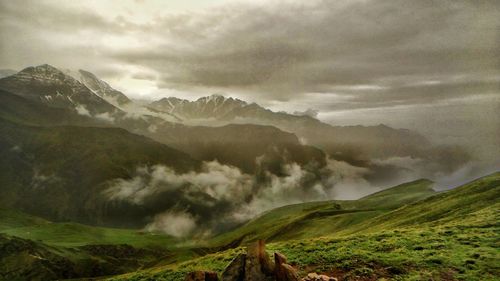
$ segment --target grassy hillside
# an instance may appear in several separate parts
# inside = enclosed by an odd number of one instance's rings
[[[434,226],[446,223],[453,224],[459,224],[476,217],[475,213],[482,209],[487,210],[499,206],[500,200],[500,173],[496,173],[479,179],[447,192],[441,193],[416,203],[403,206],[400,208],[368,221],[350,230],[351,232],[364,231],[374,231],[409,226],[420,226],[428,224]],[[478,221],[481,221],[486,213],[479,213],[483,215],[478,216]],[[472,220],[467,223],[473,223]]]
[[[443,192],[422,200],[406,205],[378,216],[363,220],[357,224],[346,224],[341,234],[331,233],[325,237],[283,241],[268,244],[269,251],[279,251],[285,254],[302,274],[313,271],[324,273],[337,277],[341,280],[494,280],[500,280],[500,256],[498,238],[500,227],[498,212],[500,205],[500,173],[496,173],[447,192]],[[187,261],[111,278],[111,280],[181,280],[186,272],[197,269],[213,270],[221,272],[241,248],[235,248]],[[242,233],[251,229],[252,224],[271,225],[274,218],[277,225],[286,217],[286,209],[299,214],[307,213],[305,206],[295,205],[271,211],[238,230]],[[331,207],[331,203],[314,203],[308,207],[319,209]],[[391,194],[391,190],[361,199],[361,201]],[[333,222],[339,217],[332,216],[329,222]],[[392,190],[400,191],[401,187]],[[328,219],[322,225],[327,225]]]
[[[85,225],[73,223],[49,223],[37,226],[30,226],[6,229],[0,231],[2,233],[9,235],[37,241],[41,241],[46,244],[54,246],[73,247],[88,245],[98,245],[102,244],[109,245],[127,244],[135,247],[144,248],[164,249],[173,246],[176,241],[174,238],[161,234],[152,233],[139,231],[140,230],[119,229],[99,227],[93,227]]]
[[[316,237],[331,234],[348,229],[365,221],[385,213],[392,209],[426,198],[437,193],[432,188],[433,183],[428,180],[417,180],[390,188],[357,200],[315,202],[285,206],[265,213],[244,225],[234,230],[220,235],[210,240],[210,245],[215,246],[237,242],[243,243],[260,239],[271,241]]]
[[[136,270],[140,268],[156,264],[160,259],[172,256],[172,251],[177,240],[169,236],[156,233],[147,233],[131,229],[121,229],[94,227],[73,223],[55,223],[17,211],[5,209],[0,209],[0,280],[49,280],[117,274]]]
[[[156,233],[144,232],[140,230],[97,227],[74,223],[56,223],[18,211],[6,209],[0,209],[0,233],[8,235],[41,242],[48,245],[58,247],[77,247],[87,245],[113,245],[126,244],[140,248],[147,248],[164,249],[171,248],[178,241],[174,238],[167,235]]]
[[[0,232],[10,229],[14,228],[25,227],[36,227],[50,223],[50,221],[18,211],[9,209],[4,209],[0,208]]]

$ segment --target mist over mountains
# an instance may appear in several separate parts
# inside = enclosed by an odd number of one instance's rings
[[[175,236],[218,232],[243,222],[266,210],[287,204],[330,199],[357,198],[393,184],[424,177],[434,179],[455,173],[469,163],[471,155],[461,147],[450,145],[436,145],[417,132],[385,126],[335,126],[321,122],[308,114],[293,114],[272,111],[257,104],[219,95],[212,95],[192,101],[171,97],[145,104],[135,102],[90,72],[82,70],[75,72],[60,70],[48,64],[26,68],[19,72],[0,79],[0,146],[2,157],[0,161],[1,204],[10,207],[14,207],[54,220],[70,220],[100,225],[139,227],[160,230]],[[164,220],[180,221],[174,228]]]

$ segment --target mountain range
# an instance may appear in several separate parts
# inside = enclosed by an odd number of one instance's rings
[[[343,127],[329,125],[309,116],[301,116],[268,110],[258,105],[237,99],[214,95],[191,101],[170,97],[144,105],[136,103],[89,71],[68,72],[46,65],[25,68],[17,73],[0,79],[0,110],[2,154],[0,178],[4,187],[0,191],[4,204],[54,220],[69,220],[102,225],[141,227],[153,219],[154,215],[172,208],[189,212],[200,221],[208,222],[206,227],[214,227],[214,219],[230,214],[237,204],[264,204],[273,206],[305,200],[328,198],[336,182],[351,177],[358,177],[375,185],[400,180],[400,175],[412,172],[427,174],[427,167],[435,173],[453,172],[468,160],[468,155],[458,148],[435,146],[419,134],[407,130],[391,128],[383,125],[370,127],[360,126]],[[155,183],[154,174],[158,166],[165,166],[183,179],[182,185],[190,185],[190,193],[185,189],[169,190],[163,182]],[[217,193],[235,184],[241,188],[254,191],[230,201]],[[117,182],[123,183],[119,195],[129,192],[127,196],[109,198],[105,193]],[[221,182],[200,183],[200,176],[204,174],[218,173]],[[421,166],[411,167],[385,159],[417,159]],[[135,196],[146,196],[147,205],[137,204]],[[126,222],[120,218],[124,211],[128,214]],[[147,169],[152,175],[145,175],[142,169]],[[279,193],[268,193],[280,187]],[[222,166],[214,169],[212,162]],[[363,172],[354,175],[349,170]]]

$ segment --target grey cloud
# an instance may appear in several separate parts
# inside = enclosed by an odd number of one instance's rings
[[[81,9],[55,1],[4,1],[0,3],[2,10],[1,25],[2,37],[9,38],[0,51],[0,59],[7,61],[6,66],[18,67],[41,62],[40,58],[50,63],[89,69],[107,78],[130,76],[135,79],[157,80],[157,87],[187,90],[201,88],[251,93],[256,101],[277,100],[289,100],[311,92],[328,93],[340,86],[374,85],[391,82],[388,91],[382,90],[368,98],[362,91],[353,95],[354,101],[369,102],[375,98],[381,102],[394,100],[394,94],[410,103],[419,98],[411,90],[394,88],[408,77],[455,75],[499,75],[497,58],[500,54],[497,44],[500,21],[498,16],[499,6],[495,1],[404,1],[400,0],[380,1],[318,1],[304,4],[295,0],[261,5],[237,2],[221,7],[183,13],[154,16],[142,23],[134,23],[124,15],[108,16],[109,11]],[[453,89],[445,89],[449,95],[453,95]],[[342,96],[353,93],[338,91]],[[139,74],[133,68],[145,70]]]
[[[157,231],[166,233],[175,237],[182,237],[186,236],[190,234],[195,230],[196,224],[196,219],[190,214],[184,211],[179,211],[169,210],[162,213],[155,215],[152,222],[145,226],[145,230],[154,232]]]
[[[494,2],[485,1],[480,4],[464,1],[394,1],[334,2],[322,1],[312,5],[290,4],[261,7],[233,6],[213,12],[210,16],[200,15],[201,19],[194,20],[190,17],[168,28],[164,35],[169,38],[164,43],[144,50],[124,50],[110,55],[120,60],[148,66],[163,74],[163,85],[167,87],[191,87],[203,86],[230,89],[250,88],[267,94],[267,98],[281,98],[305,92],[322,91],[332,86],[350,84],[370,84],[389,77],[420,74],[433,75],[482,72],[499,73],[496,69],[497,63],[491,58],[498,57],[499,53],[495,40],[499,23]],[[203,18],[215,20],[205,28]]]
[[[265,170],[259,175],[251,175],[243,173],[237,168],[213,162],[205,162],[200,172],[177,173],[167,167],[159,165],[150,167],[145,166],[137,168],[135,177],[128,179],[116,179],[109,182],[109,186],[104,192],[105,198],[111,201],[126,201],[136,207],[158,205],[157,213],[146,227],[147,230],[163,231],[175,236],[190,235],[196,226],[198,230],[211,231],[229,225],[234,225],[250,219],[267,210],[294,203],[341,198],[357,198],[379,189],[369,184],[363,177],[370,173],[369,169],[352,166],[344,162],[329,159],[327,167],[320,171],[311,171],[294,163],[288,163],[281,166],[283,175],[278,176]]]
[[[121,18],[116,18],[110,19],[95,13],[95,11],[72,8],[53,1],[35,1],[21,0],[19,1],[4,1],[0,2],[0,7],[2,11],[2,16],[1,21],[3,28],[10,27],[27,27],[41,30],[45,29],[45,32],[81,32],[87,30],[98,30],[101,32],[107,32],[111,33],[120,32],[125,32],[132,27],[132,24]]]

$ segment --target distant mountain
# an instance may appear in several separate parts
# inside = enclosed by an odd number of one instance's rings
[[[118,112],[118,109],[94,93],[82,83],[52,66],[46,64],[38,66],[26,68],[16,74],[0,79],[0,89],[19,95],[30,100],[37,101],[52,107],[70,109],[83,115],[93,115]]]
[[[14,74],[18,72],[17,71],[10,69],[0,69],[0,78],[6,77]]]
[[[439,147],[435,146],[422,135],[405,129],[395,129],[384,125],[374,126],[336,126],[324,123],[308,115],[295,115],[282,112],[275,112],[264,108],[255,103],[248,103],[238,99],[228,98],[218,95],[206,96],[195,101],[191,101],[175,98],[165,98],[151,103],[150,107],[173,114],[182,119],[185,124],[197,124],[219,126],[226,124],[253,124],[274,126],[284,131],[293,133],[298,136],[302,143],[318,147],[335,159],[345,161],[352,165],[368,168],[373,172],[366,176],[372,181],[381,183],[389,177],[397,178],[400,173],[404,173],[409,168],[399,166],[393,163],[385,163],[385,159],[398,158],[419,159],[434,164],[433,170],[425,171],[425,176],[430,176],[437,171],[448,173],[457,169],[470,159],[468,154],[462,149],[458,147],[446,146]]]
[[[83,70],[79,70],[80,78],[79,76],[81,82],[96,94],[109,102],[113,104],[120,105],[126,104],[132,102],[126,95],[121,92],[114,89],[108,84],[94,75],[93,73]]]
[[[35,100],[29,100],[21,96],[13,94],[4,90],[0,90],[0,118],[13,122],[28,125],[41,125],[45,126],[60,125],[103,126],[103,124],[97,120],[88,116],[77,114],[76,115],[73,109],[49,107],[45,104]]]
[[[407,156],[414,155],[422,147],[430,145],[429,141],[419,134],[406,130],[394,129],[384,125],[376,126],[333,126],[322,122],[308,115],[295,115],[282,112],[274,112],[264,108],[255,103],[248,103],[238,99],[226,98],[220,95],[205,96],[195,101],[191,101],[174,98],[165,98],[151,103],[150,107],[174,114],[188,123],[196,121],[200,124],[213,122],[218,125],[233,123],[247,123],[274,126],[288,132],[296,134],[303,142],[320,147],[333,156],[339,157],[345,160],[357,160],[362,161],[374,158],[382,158],[394,156]]]
[[[28,124],[60,124],[79,125],[90,122],[95,126],[111,126],[123,128],[133,133],[143,135],[187,153],[199,160],[217,160],[224,164],[234,165],[248,173],[253,173],[257,170],[256,158],[264,155],[278,163],[297,160],[302,166],[312,161],[321,168],[326,164],[325,155],[368,170],[363,176],[372,183],[379,185],[397,181],[400,177],[416,171],[420,176],[431,177],[438,173],[452,173],[469,160],[468,154],[458,147],[436,147],[420,134],[402,129],[395,129],[385,126],[332,126],[307,115],[296,115],[268,110],[254,103],[248,103],[242,100],[215,95],[192,101],[175,98],[166,98],[144,106],[135,103],[90,72],[82,71],[75,74],[61,71],[48,65],[27,68],[16,74],[0,79],[0,89],[48,107],[67,111],[64,118],[51,117],[51,121],[41,113],[39,120],[30,115],[47,110],[31,104],[20,105],[21,100],[8,96],[9,102],[16,102],[19,108],[26,106],[24,115],[18,110],[5,106],[2,110],[17,122],[24,120]],[[289,132],[296,136],[291,144]],[[275,172],[278,164],[273,164]],[[78,80],[70,75],[79,76]],[[36,107],[35,111],[26,110]],[[276,129],[265,129],[270,126]]]
[[[299,140],[294,134],[282,131],[275,127],[249,124],[230,124],[218,127],[175,125],[158,127],[156,131],[148,136],[152,138],[188,153],[194,157],[206,161],[217,160],[225,164],[229,164],[237,167],[248,173],[252,174],[261,169],[281,175],[281,164],[294,162],[304,166],[308,164],[315,164],[317,168],[325,167],[326,163],[326,155],[318,148],[301,144]]]
[[[164,98],[158,101],[152,102],[149,106],[158,110],[168,112],[174,114],[180,118],[185,120],[194,119],[205,119],[212,118],[224,120],[232,120],[238,113],[238,111],[249,105],[242,100],[230,98],[226,98],[220,95],[212,95],[207,97],[203,97],[195,101],[190,101],[173,97]]]
[[[312,161],[322,166],[325,164],[325,155],[318,149],[301,145],[298,139],[293,135],[272,127],[249,124],[234,125],[221,127],[189,126],[173,122],[179,120],[169,112],[140,106],[133,103],[122,93],[116,90],[90,72],[84,71],[75,74],[68,71],[64,72],[49,65],[26,68],[17,74],[0,80],[0,90],[4,89],[4,95],[0,96],[5,102],[0,111],[9,120],[35,125],[49,125],[64,124],[73,125],[112,126],[124,128],[133,133],[147,136],[157,141],[186,152],[195,158],[208,161],[217,160],[224,164],[231,164],[249,173],[256,172],[256,158],[266,155],[268,160],[276,164],[288,161],[295,161],[304,165]],[[206,103],[216,105],[218,98],[213,101],[207,99]],[[69,75],[80,75],[81,82]],[[56,109],[57,113],[45,107]],[[111,102],[117,102],[115,107]]]

